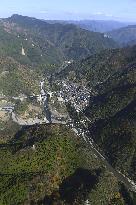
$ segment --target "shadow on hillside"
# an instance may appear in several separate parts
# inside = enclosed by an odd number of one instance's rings
[[[6,143],[1,144],[3,143],[0,144],[0,149],[3,148],[11,148],[11,151],[13,147],[15,149],[17,145],[19,147],[20,146],[21,148],[22,142],[19,141],[20,136],[22,136],[24,132],[28,130],[30,126],[24,126],[20,128],[12,138],[13,139],[11,139]]]
[[[70,205],[74,204],[78,204],[86,200],[90,191],[93,189],[98,182],[100,174],[101,174],[101,169],[100,169],[93,171],[88,170],[80,168],[76,170],[75,173],[67,178],[60,184],[59,191],[55,191],[49,196],[45,196],[44,200],[38,202],[37,204],[40,205],[42,204],[47,205],[54,205],[52,204],[58,205],[65,204],[63,203]]]
[[[98,182],[98,178],[101,172],[101,170],[97,170],[93,172],[92,171],[80,168],[76,170],[74,174],[64,180],[60,186],[60,194],[63,200],[65,200],[67,203],[72,204],[76,199],[81,198],[84,200],[86,200],[87,196],[89,191],[93,189],[94,187]]]
[[[15,135],[9,143],[8,146],[11,147],[11,150],[14,155],[17,151],[18,151],[25,148],[30,147],[37,142],[43,141],[45,138],[44,133],[43,136],[40,132],[40,127],[42,130],[43,126],[42,125],[36,124],[35,125],[27,126],[22,126],[22,127]],[[39,135],[37,134],[40,133]],[[40,134],[40,138],[39,136]]]

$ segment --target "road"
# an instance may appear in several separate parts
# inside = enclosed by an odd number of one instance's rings
[[[47,95],[44,100],[44,108],[45,116],[48,122],[51,123],[52,121],[51,116],[51,112],[49,108],[49,104],[47,103],[49,103],[49,99],[48,95]]]
[[[37,118],[33,119],[29,119],[25,120],[18,117],[16,115],[13,111],[11,114],[11,116],[13,121],[18,124],[22,126],[26,125],[30,126],[31,125],[38,124],[42,124],[46,122],[45,120],[41,120]]]
[[[88,146],[94,154],[94,156],[100,159],[108,170],[113,173],[115,177],[117,177],[118,180],[125,184],[126,187],[130,190],[136,192],[136,184],[131,180],[118,171],[113,168],[105,158],[97,149],[96,147],[98,147],[90,137],[83,132],[81,136],[81,132],[79,135],[78,127],[77,129],[76,126],[73,128],[72,128],[75,133],[81,138],[81,137],[84,139]],[[44,106],[45,118],[45,120],[43,121],[39,119],[35,119],[31,121],[27,120],[27,121],[20,119],[16,116],[14,112],[12,112],[12,117],[13,121],[21,125],[31,125],[35,124],[50,123],[62,124],[66,124],[66,122],[64,121],[59,121],[53,118],[52,115],[49,105],[49,99],[48,94],[45,94],[45,95],[42,102]],[[91,121],[86,117],[85,115],[86,120]],[[41,91],[43,94],[43,89]]]
[[[79,128],[76,128],[76,124],[74,128],[72,128],[75,133],[86,142],[89,148],[94,154],[94,156],[95,156],[102,161],[107,169],[114,174],[115,177],[120,181],[125,184],[125,185],[128,189],[129,190],[134,191],[132,192],[136,192],[136,184],[131,180],[120,172],[113,168],[107,160],[97,149],[98,146],[95,144],[94,140],[89,137],[91,136],[86,135],[84,131],[81,131],[79,135]],[[86,117],[85,115],[85,119],[89,121],[90,123],[91,121]],[[83,114],[84,114],[81,110],[79,111]],[[86,129],[87,131],[87,128]]]
[[[112,173],[113,173],[116,178],[120,181],[125,184],[126,187],[130,190],[134,192],[136,192],[136,184],[131,180],[125,176],[120,172],[114,169],[105,158],[95,147],[97,147],[92,139],[87,135],[83,132],[82,134],[79,134],[78,128],[75,127],[71,129],[77,134],[75,135],[77,135],[81,138],[82,135],[83,140],[87,143],[88,147],[94,154],[94,156],[101,160],[107,169]]]

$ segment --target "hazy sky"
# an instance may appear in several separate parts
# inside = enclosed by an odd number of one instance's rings
[[[2,0],[0,4],[0,16],[2,17],[6,17],[11,15],[15,13],[46,19],[112,19],[124,21],[135,21],[136,23],[136,0]]]

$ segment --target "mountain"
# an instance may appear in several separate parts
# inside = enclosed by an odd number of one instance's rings
[[[108,33],[108,35],[112,38],[119,44],[122,46],[131,45],[135,45],[136,43],[136,25],[131,25],[124,28],[122,28],[115,30],[114,30]]]
[[[104,82],[105,81],[116,72],[121,70],[128,66],[128,65],[133,63],[136,62],[136,46],[132,46],[134,47],[130,47],[119,49],[114,49],[106,50],[82,60],[78,62],[75,62],[64,69],[60,70],[60,72],[56,73],[56,77],[63,79],[68,78],[70,79],[72,74],[75,81],[79,82],[84,81],[91,87],[93,87]]]
[[[71,24],[65,25],[57,23],[51,24],[45,22],[37,19],[17,15],[13,15],[11,18],[0,20],[0,104],[1,108],[0,115],[0,204],[5,205],[12,205],[16,204],[27,205],[51,205],[55,204],[62,205],[83,205],[87,204],[106,205],[136,205],[136,196],[130,187],[130,181],[124,177],[125,181],[120,178],[121,174],[116,169],[134,181],[136,181],[136,168],[135,164],[136,156],[136,113],[136,46],[119,49],[116,49],[116,43],[111,39],[103,34],[87,31]],[[83,91],[91,94],[89,105],[82,110],[82,113],[73,113],[80,121],[80,114],[85,116],[86,121],[82,120],[82,128],[79,121],[74,128],[75,119],[70,124],[62,125],[62,120],[58,121],[61,124],[53,123],[49,123],[37,124],[37,119],[47,117],[47,112],[54,116],[59,114],[68,112],[64,103],[59,101],[63,95],[66,89],[72,99],[75,94],[72,90],[79,92],[76,86],[83,87]],[[52,81],[59,78],[64,84],[64,91],[59,92],[59,85],[58,81],[53,91],[53,85],[46,86],[50,83],[46,77],[50,69],[53,74],[51,75]],[[40,89],[39,82],[45,77],[45,83],[41,89],[43,100],[40,106],[34,98],[33,102],[28,96],[40,93]],[[33,116],[32,120],[35,125],[31,126],[26,126],[28,118]],[[80,91],[80,96],[76,96],[74,104],[74,107],[77,101],[81,102],[80,99],[84,94]],[[4,107],[9,107],[14,104],[13,111],[6,111]],[[72,59],[77,61],[71,61],[66,67],[64,61]],[[69,87],[65,83],[65,79],[69,79]],[[45,92],[49,92],[53,97],[49,99],[49,95]],[[63,61],[65,66],[59,66]],[[75,134],[79,129],[81,130],[79,134]],[[20,125],[15,124],[19,121],[21,121]],[[57,65],[59,69],[54,71]],[[84,127],[87,135],[84,134]],[[89,138],[93,139],[88,143]]]
[[[26,29],[20,25],[18,25],[12,22],[9,17],[9,19],[2,19],[0,22],[0,43],[1,47],[0,52],[1,55],[8,56],[13,58],[17,61],[23,64],[28,64],[34,67],[37,66],[42,67],[44,66],[45,68],[49,66],[49,67],[53,66],[54,63],[59,64],[62,60],[61,56],[59,52],[55,46],[45,38],[39,34],[35,32],[31,29]],[[33,21],[30,17],[30,21],[34,22]]]
[[[134,47],[129,47],[120,49],[116,49],[100,53],[83,60],[80,62],[72,64],[63,70],[58,73],[58,78],[63,79],[67,79],[71,80],[71,83],[74,82],[81,84],[86,85],[90,91],[91,95],[89,105],[84,111],[85,116],[89,119],[89,124],[90,136],[95,142],[98,146],[100,150],[105,157],[110,163],[110,164],[123,173],[128,176],[136,182],[136,176],[135,172],[136,168],[135,164],[136,156],[136,129],[135,125],[136,121],[136,117],[135,113],[136,107],[136,46],[132,46]]]
[[[19,58],[16,53],[21,54],[21,49],[23,45],[26,54],[27,55],[23,56],[24,61],[35,63],[40,63],[40,65],[45,66],[49,63],[52,64],[58,64],[65,60],[71,60],[71,59],[75,60],[86,57],[99,51],[108,48],[113,48],[117,46],[115,42],[111,39],[104,37],[104,35],[99,33],[86,31],[86,30],[78,28],[77,26],[71,24],[67,25],[59,24],[60,23],[50,24],[45,22],[34,18],[26,17],[18,15],[13,15],[12,17],[5,19],[1,19],[1,31],[2,35],[1,42],[2,46],[5,47],[1,52],[6,51],[10,52],[10,55],[16,55],[16,58]],[[10,48],[9,50],[7,47],[7,43]],[[13,39],[10,43],[9,39]]]
[[[47,22],[52,24],[55,23],[70,24],[74,24],[78,26],[83,29],[85,29],[91,31],[103,33],[111,31],[117,29],[128,26],[129,24],[133,24],[132,23],[128,23],[115,21],[98,20],[82,20],[78,21],[70,20],[72,21],[54,20],[55,21],[51,20],[44,20]]]
[[[135,165],[136,155],[135,149],[136,151],[136,126],[135,128],[136,117],[135,113],[136,107],[136,63],[135,58],[136,57],[132,56],[134,50],[130,50],[132,51],[131,57],[132,62],[127,64],[126,66],[123,62],[118,69],[116,69],[114,74],[110,74],[110,76],[102,83],[95,86],[95,90],[98,94],[90,99],[90,104],[85,111],[86,116],[91,120],[90,127],[91,136],[100,148],[100,149],[112,165],[123,173],[128,176],[136,182],[136,177],[135,173],[136,167]]]
[[[0,165],[0,203],[8,205],[15,204],[45,204],[49,205],[50,204],[69,205],[84,204],[88,201],[92,204],[96,204],[100,205],[102,200],[104,204],[120,204],[125,205],[127,201],[134,205],[135,202],[133,193],[128,191],[124,185],[118,182],[118,181],[109,171],[105,169],[102,163],[94,157],[94,154],[85,143],[64,125],[53,125],[36,125],[22,128],[9,140],[3,144],[0,144]]]
[[[129,23],[115,21],[111,21],[97,20],[96,21],[94,20],[90,21],[92,20],[83,20],[78,22],[77,21],[77,25],[78,25],[82,28],[86,29],[90,31],[100,32],[103,33],[117,29],[127,26]]]
[[[52,24],[52,25],[37,19],[18,15],[13,15],[12,17],[5,19],[0,20],[0,84],[0,94],[8,96],[17,96],[21,94],[25,94],[30,95],[33,93],[37,94],[39,90],[39,86],[38,84],[40,80],[41,74],[53,72],[55,68],[57,68],[66,60],[76,59],[76,60],[92,54],[108,47],[114,47],[115,45],[114,41],[108,38],[104,38],[103,34],[92,32],[86,31],[77,27],[78,26],[72,25]]]
[[[136,107],[136,64],[135,64],[123,70],[121,73],[117,73],[110,78],[103,84],[99,87],[100,91],[99,95],[91,99],[90,104],[86,111],[87,116],[92,120],[93,125],[90,125],[91,135],[96,142],[101,148],[101,149],[110,162],[116,169],[121,170],[121,172],[130,177],[136,182],[136,177],[135,172],[136,168],[135,164],[136,156],[136,142],[135,144],[136,138],[136,126],[135,128],[136,117],[135,113]]]
[[[0,95],[9,97],[18,96],[21,94],[30,95],[34,94],[32,93],[38,94],[39,90],[39,86],[40,76],[33,68],[27,65],[23,65],[14,60],[14,59],[10,57],[6,57],[2,56],[4,57],[0,57]]]

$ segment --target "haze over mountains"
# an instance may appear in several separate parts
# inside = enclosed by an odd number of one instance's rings
[[[82,21],[78,22],[72,21],[47,21],[16,14],[8,18],[0,19],[0,205],[14,205],[18,204],[25,205],[55,205],[87,205],[91,204],[96,205],[136,205],[136,104],[136,31],[135,26],[113,21]]]
[[[45,20],[46,22],[51,23],[55,23],[59,22],[57,23],[69,24],[73,24],[77,25],[82,28],[90,31],[99,32],[103,33],[117,29],[133,24],[135,23],[127,22],[129,23],[115,21],[105,20],[86,20],[74,21],[74,20],[69,21],[57,20],[59,21],[55,20],[54,21],[49,20]]]
[[[129,26],[115,30],[112,31],[107,34],[122,46],[133,45],[136,43],[136,25],[131,25]]]

